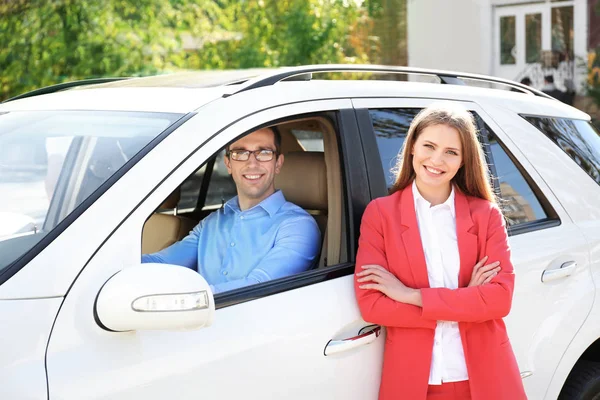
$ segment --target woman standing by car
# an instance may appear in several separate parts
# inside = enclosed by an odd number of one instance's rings
[[[438,399],[517,400],[526,398],[519,371],[502,318],[509,313],[513,296],[514,276],[504,219],[496,204],[472,116],[462,107],[438,105],[427,108],[417,115],[410,126],[398,163],[396,180],[389,196],[374,200],[368,205],[363,216],[356,265],[355,289],[360,310],[364,320],[388,327],[382,377],[379,399]]]

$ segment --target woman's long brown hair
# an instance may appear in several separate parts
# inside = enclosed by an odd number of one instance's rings
[[[457,105],[435,104],[422,110],[413,120],[410,126],[403,146],[399,154],[397,165],[394,169],[396,173],[396,181],[390,190],[390,194],[403,189],[412,183],[416,176],[413,166],[413,158],[412,151],[419,135],[427,127],[437,125],[446,125],[458,131],[462,147],[463,164],[459,169],[452,181],[464,194],[484,199],[496,203],[496,197],[491,187],[488,169],[486,165],[481,145],[477,137],[477,133],[472,115],[465,109]]]

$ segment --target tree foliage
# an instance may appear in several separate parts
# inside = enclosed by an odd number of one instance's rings
[[[198,50],[194,68],[235,68],[288,66],[312,63],[343,62],[368,61],[364,53],[357,54],[351,43],[351,38],[356,32],[359,19],[366,13],[355,4],[340,0],[250,0],[236,1],[227,2],[228,19],[233,20],[232,29],[240,34],[240,40],[215,41]]]
[[[1,90],[4,97],[35,88],[67,80],[105,76],[139,75],[150,74],[174,67],[184,67],[178,32],[193,25],[207,32],[218,25],[222,10],[212,1],[198,0],[193,3],[183,0],[164,1],[144,0],[131,1],[121,0],[84,1],[76,0],[49,0],[45,1],[5,0],[0,5],[0,50]]]
[[[393,52],[396,32],[388,35],[383,43],[393,43],[385,50],[374,31],[376,23],[386,17],[383,7],[403,3],[407,0],[238,0],[0,0],[0,100],[29,90],[65,81],[106,76],[139,76],[184,69],[224,69],[326,63],[378,62],[382,51]],[[394,11],[390,24],[398,25],[398,12]],[[384,59],[396,62],[399,58],[393,55]]]

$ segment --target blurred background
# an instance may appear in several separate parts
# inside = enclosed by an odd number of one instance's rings
[[[409,66],[453,70],[491,75],[523,82],[539,89],[558,90],[562,100],[587,112],[596,118],[600,117],[600,0],[451,0],[101,0],[0,0],[0,101],[46,85],[88,78],[153,75],[185,70],[233,69],[271,67],[324,63],[365,63]]]

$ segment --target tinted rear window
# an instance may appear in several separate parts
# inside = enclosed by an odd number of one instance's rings
[[[593,179],[600,185],[600,135],[589,121],[571,119],[528,116],[523,117],[544,134],[557,145],[572,159]]]

